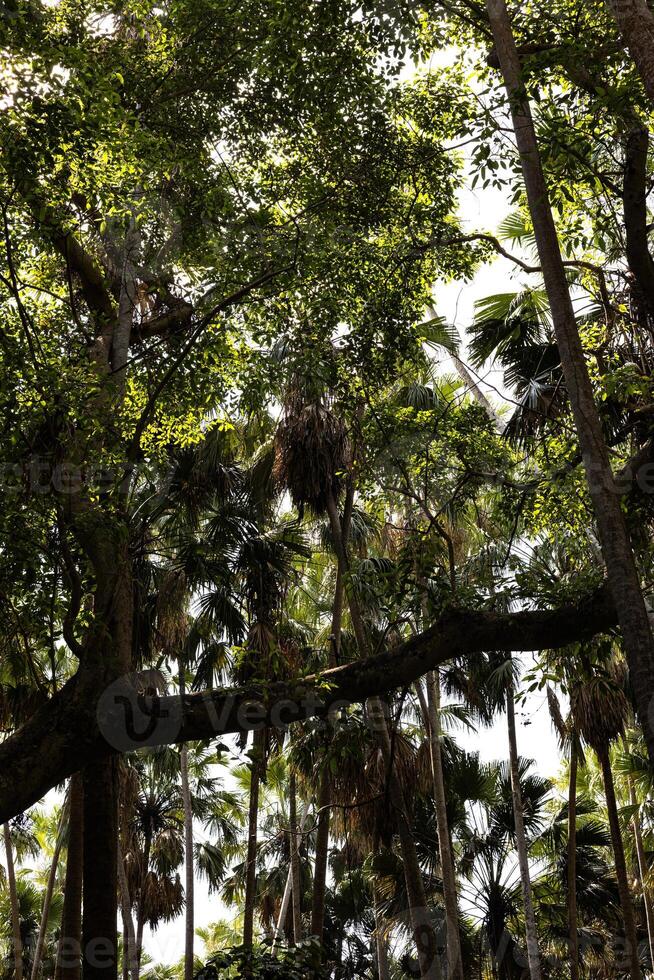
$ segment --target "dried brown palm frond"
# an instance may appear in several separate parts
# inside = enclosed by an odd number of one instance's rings
[[[396,831],[396,816],[388,796],[388,768],[380,745],[374,737],[364,753],[363,764],[356,754],[346,754],[340,759],[332,778],[332,799],[336,806],[334,813],[334,831],[345,837],[352,832],[356,832],[371,845],[375,846],[379,841],[389,846]],[[392,739],[394,770],[409,801],[418,787],[415,746],[400,732],[396,732]]]
[[[572,709],[577,727],[584,740],[598,753],[605,752],[609,744],[623,734],[628,721],[630,710],[628,701],[624,691],[624,665],[614,662],[608,670],[576,685],[572,695]]]
[[[302,513],[305,506],[315,515],[325,514],[330,496],[338,498],[349,459],[349,446],[344,422],[326,405],[316,402],[307,402],[297,394],[293,394],[287,401],[284,414],[276,432],[274,476],[289,491],[294,504]]]
[[[157,628],[157,636],[160,649],[164,654],[177,658],[182,650],[188,633],[189,620],[188,611],[188,585],[183,571],[176,569],[167,572],[164,576],[159,589],[156,602]]]
[[[547,689],[547,700],[550,717],[554,728],[558,735],[560,747],[565,744],[569,736],[569,731],[562,714],[558,698],[552,687],[548,684]]]
[[[146,878],[141,899],[145,915],[144,920],[150,927],[155,928],[162,922],[168,922],[175,918],[181,911],[184,905],[184,891],[178,874],[172,875],[158,875],[150,870]]]

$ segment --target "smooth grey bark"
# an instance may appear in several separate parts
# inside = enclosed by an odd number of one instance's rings
[[[567,854],[567,905],[571,980],[579,980],[579,954],[576,887],[576,829],[577,807],[577,778],[579,755],[579,746],[577,733],[573,731],[571,735],[571,748],[568,793],[568,831]]]
[[[301,907],[301,878],[300,855],[299,851],[300,841],[298,830],[297,805],[297,790],[295,773],[291,772],[290,778],[289,795],[290,848],[290,855],[292,886],[292,911],[294,944],[297,945],[302,940]]]
[[[139,967],[137,953],[136,936],[132,914],[128,883],[125,871],[123,855],[119,837],[117,844],[117,870],[121,911],[124,931],[123,958],[124,973],[127,966],[127,974],[131,980],[138,980],[139,974]]]
[[[654,919],[651,901],[647,892],[645,883],[649,870],[643,840],[637,799],[633,779],[629,776],[630,803],[634,810],[634,815],[632,819],[637,856],[639,877],[642,890],[646,917],[650,958],[651,964],[654,969]]]
[[[616,610],[636,696],[639,720],[643,728],[650,760],[654,765],[654,732],[649,711],[654,701],[654,644],[627,529],[590,380],[578,331],[550,203],[529,102],[521,73],[521,68],[505,0],[487,0],[487,9],[496,49],[507,93],[537,247],[567,389],[577,432],[609,586]],[[629,4],[630,0],[616,0],[616,4]]]
[[[311,934],[321,943],[324,929],[326,882],[329,850],[331,787],[330,774],[326,766],[321,773],[318,792],[318,823],[316,835],[311,917]],[[337,559],[336,578],[332,608],[332,618],[330,644],[330,668],[339,666],[345,593],[345,569],[343,563]],[[344,551],[347,547],[354,496],[354,484],[351,479],[347,485],[342,519],[340,523],[341,545]]]
[[[384,919],[379,906],[379,901],[376,888],[373,887],[374,914],[375,916],[375,955],[378,980],[391,980],[391,975],[388,951],[388,940],[385,934]]]
[[[37,980],[40,970],[47,929],[48,921],[58,866],[64,838],[63,829],[65,818],[65,811],[62,811],[57,831],[57,838],[48,876],[42,909],[39,929],[33,957],[31,980]]]
[[[193,815],[192,798],[190,786],[188,760],[188,748],[184,743],[180,748],[180,768],[184,826],[185,884],[185,943],[184,966],[184,980],[193,980],[194,968],[194,854]],[[185,680],[183,663],[180,659],[179,670],[180,694],[185,694]]]
[[[22,942],[20,924],[20,913],[17,893],[14,858],[10,827],[8,823],[4,823],[3,831],[7,869],[7,880],[10,902],[12,937],[12,948],[14,967],[14,980],[22,980],[23,975]]]
[[[462,955],[461,951],[456,873],[447,814],[447,804],[443,768],[440,717],[440,680],[438,670],[429,672],[426,676],[426,697],[419,682],[416,686],[429,739],[435,811],[443,887],[444,904],[446,917],[448,980],[464,980]]]
[[[523,810],[522,795],[520,786],[517,743],[513,683],[508,682],[506,696],[507,721],[509,745],[509,757],[512,799],[515,825],[516,847],[518,858],[525,918],[525,927],[529,973],[532,980],[542,980],[542,975],[538,941],[538,936],[533,901]]]
[[[256,866],[258,835],[258,815],[261,773],[263,765],[264,740],[265,736],[263,730],[259,730],[254,733],[253,740],[253,755],[251,771],[246,864],[246,882],[244,908],[243,937],[243,946],[248,950],[252,948],[254,935],[254,918],[256,898]]]

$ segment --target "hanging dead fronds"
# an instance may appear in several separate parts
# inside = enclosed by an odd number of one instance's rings
[[[306,403],[299,395],[293,395],[287,401],[284,414],[276,432],[274,474],[279,483],[288,489],[294,504],[302,514],[305,506],[315,515],[325,514],[330,496],[337,500],[342,488],[344,475],[349,463],[349,446],[344,422],[332,410],[319,402]]]

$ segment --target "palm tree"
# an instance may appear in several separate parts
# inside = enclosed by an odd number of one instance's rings
[[[623,843],[610,758],[610,744],[623,735],[629,714],[629,705],[621,685],[624,681],[624,671],[614,662],[607,671],[599,671],[578,683],[572,693],[572,708],[578,729],[585,741],[596,753],[601,769],[614,857],[615,869],[621,905],[631,980],[637,980],[641,975],[636,928],[632,900],[629,887]]]
[[[348,470],[350,449],[344,424],[322,397],[307,399],[304,393],[295,391],[289,396],[284,417],[277,433],[278,457],[278,471],[300,512],[307,505],[315,515],[327,514],[339,570],[346,587],[345,591],[360,658],[370,654],[368,637],[358,598],[351,586],[347,529],[338,507],[338,499],[342,486],[342,474]],[[411,829],[407,805],[394,765],[392,744],[381,702],[375,697],[368,706],[388,765],[387,777],[390,803],[397,815],[400,846],[402,851],[412,925],[420,962],[421,976],[427,980],[440,980],[438,943],[430,916]]]
[[[578,936],[576,867],[577,849],[577,777],[580,758],[583,765],[583,756],[578,732],[576,728],[572,711],[566,722],[562,717],[558,700],[552,688],[548,684],[547,693],[549,710],[554,726],[557,731],[561,748],[569,745],[568,807],[567,876],[567,911],[571,980],[579,980],[579,940]]]
[[[41,915],[41,921],[33,957],[31,980],[37,980],[41,966],[42,957],[45,944],[48,923],[55,885],[59,861],[65,838],[65,828],[67,817],[67,805],[62,810],[56,825],[54,850],[50,865],[44,897]]]
[[[20,921],[20,912],[19,908],[11,830],[10,825],[6,822],[3,826],[3,832],[7,870],[7,879],[10,901],[10,910],[12,929],[12,946],[15,980],[22,980],[23,972],[23,954]]]

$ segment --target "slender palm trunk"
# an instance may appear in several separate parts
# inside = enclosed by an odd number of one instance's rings
[[[646,888],[646,881],[648,870],[647,861],[643,841],[640,818],[637,808],[638,804],[633,779],[629,776],[630,803],[634,810],[632,821],[636,846],[640,884],[643,892],[643,899],[645,910],[651,968],[654,970],[654,919],[651,901]]]
[[[140,890],[137,915],[136,950],[137,964],[140,972],[143,944],[143,936],[145,921],[145,907],[144,896],[147,878],[149,871],[149,864],[152,840],[152,834],[149,827],[145,832],[142,871],[140,883]]]
[[[321,774],[317,800],[318,808],[318,823],[316,836],[311,921],[311,933],[318,941],[322,941],[324,925],[327,868],[329,849],[331,787],[329,771],[326,767]],[[337,557],[336,579],[332,609],[332,626],[330,642],[330,666],[335,667],[339,665],[343,615],[345,598],[345,564]],[[347,488],[342,521],[339,520],[341,546],[344,551],[347,547],[354,494],[354,483],[349,481]]]
[[[630,980],[640,980],[641,975],[634,912],[629,886],[623,842],[618,813],[613,776],[607,747],[598,754],[603,779],[616,876],[625,932],[626,956],[625,968],[629,970]]]
[[[290,849],[292,884],[293,935],[295,945],[302,940],[301,907],[301,873],[299,848],[300,840],[298,832],[296,779],[295,773],[291,772],[290,778],[289,795]]]
[[[275,928],[274,930],[273,951],[277,945],[283,934],[289,907],[291,901],[293,881],[292,873],[292,869],[289,868]],[[309,803],[305,802],[300,816],[299,825],[299,834],[303,833],[309,809]]]
[[[538,938],[532,893],[523,811],[522,796],[520,787],[513,685],[510,681],[507,686],[506,701],[509,744],[509,756],[512,798],[515,825],[516,843],[521,882],[525,917],[525,927],[530,980],[541,980],[542,975],[538,943]]]
[[[7,869],[7,879],[10,901],[14,973],[15,980],[22,980],[23,974],[23,955],[20,922],[20,913],[16,883],[14,858],[10,827],[7,822],[3,826],[3,831]]]
[[[331,786],[329,774],[326,768],[321,772],[317,802],[318,806],[318,822],[316,834],[313,889],[312,898],[311,932],[320,942],[323,937],[325,909],[326,879],[329,848],[330,820]]]
[[[607,448],[579,335],[542,167],[535,130],[505,0],[486,0],[490,23],[507,93],[539,256],[562,366],[578,437],[609,585],[621,630],[637,702],[639,720],[644,732],[650,761],[654,765],[654,731],[649,710],[654,698],[654,644],[618,491],[612,472]],[[644,0],[615,0],[616,4],[644,4]]]
[[[393,809],[396,819],[408,899],[412,933],[418,956],[421,980],[441,980],[440,960],[438,942],[429,909],[404,792],[397,776],[393,762],[393,751],[383,706],[379,697],[368,700],[368,716],[377,734],[387,769],[387,783],[389,804]],[[330,495],[328,502],[328,513],[337,556],[346,582],[349,568],[340,519],[335,499]],[[360,656],[365,657],[369,654],[368,643],[364,624],[357,600],[351,590],[346,589],[350,614]]]
[[[252,949],[254,934],[254,918],[256,898],[256,867],[258,836],[258,820],[260,781],[263,765],[263,759],[265,735],[263,730],[259,730],[254,733],[253,742],[253,758],[251,771],[246,866],[246,883],[244,909],[243,940],[243,946],[248,950]]]
[[[184,743],[180,749],[180,767],[184,822],[185,876],[185,937],[184,980],[193,980],[194,968],[194,891],[193,814],[188,765],[188,748]],[[180,695],[184,696],[185,686],[184,666],[180,659],[179,671],[180,689]]]
[[[84,795],[83,782],[81,773],[76,773],[69,780],[69,818],[64,898],[60,938],[57,953],[55,980],[80,980],[81,972],[81,939],[84,823]]]
[[[42,908],[40,925],[34,952],[31,976],[31,980],[37,980],[40,970],[54,888],[59,861],[63,843],[63,829],[64,817],[63,812],[58,826],[54,852],[50,867]]]
[[[378,980],[390,980],[391,976],[388,949],[388,941],[385,934],[384,923],[384,919],[379,907],[379,901],[376,893],[376,889],[373,889],[374,901],[375,927],[375,943],[376,963]]]
[[[184,980],[193,980],[194,968],[194,886],[193,821],[192,802],[189,782],[188,759],[188,750],[185,744],[180,749],[180,763],[184,820],[185,872],[185,945]]]
[[[443,888],[447,935],[448,980],[464,980],[463,967],[460,939],[456,875],[448,819],[443,767],[440,721],[440,683],[438,670],[427,673],[427,708],[433,782],[434,800]]]
[[[567,903],[570,965],[570,980],[579,980],[579,960],[576,885],[576,822],[577,800],[578,744],[577,734],[573,730],[571,738],[571,747],[568,794],[568,832],[567,855]]]
[[[139,974],[139,967],[137,954],[136,937],[131,908],[131,901],[127,879],[125,871],[124,860],[119,837],[117,845],[117,867],[120,901],[123,925],[123,976],[128,977],[132,980],[138,980]]]
[[[83,900],[82,933],[83,958],[82,969],[83,980],[115,980],[117,973],[117,893],[118,793],[116,760],[110,757],[84,769],[83,775],[84,793]]]

